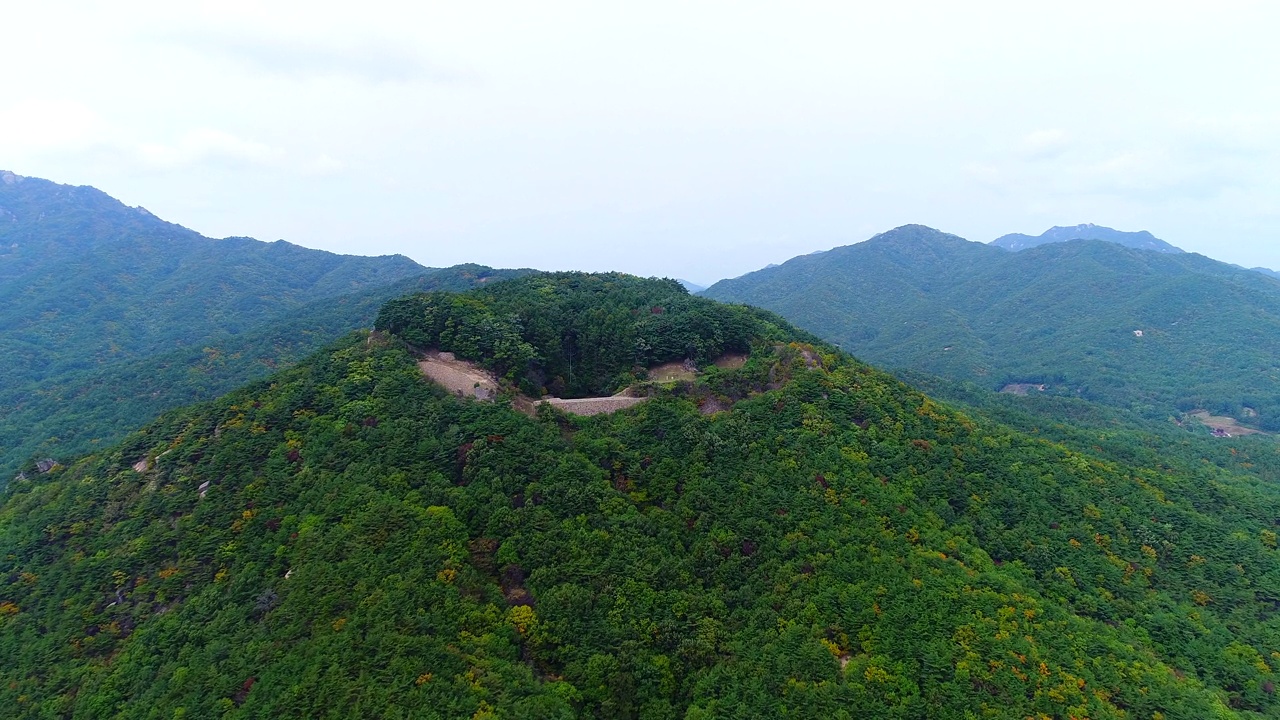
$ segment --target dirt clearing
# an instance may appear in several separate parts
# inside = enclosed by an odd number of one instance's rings
[[[479,400],[490,400],[496,397],[499,387],[495,377],[470,362],[457,360],[451,352],[428,352],[418,365],[425,376],[456,395],[475,398]]]
[[[1043,392],[1047,389],[1045,384],[1022,383],[1015,383],[1004,386],[999,392],[1001,393],[1019,395],[1027,395],[1032,391]]]
[[[1240,425],[1235,418],[1211,415],[1208,410],[1196,410],[1187,414],[1212,429],[1215,435],[1227,437],[1257,434],[1265,434],[1258,430]]]
[[[585,416],[615,412],[636,405],[648,399],[643,397],[614,396],[572,399],[548,398],[542,401],[567,413]]]
[[[748,356],[744,354],[726,353],[717,358],[712,362],[717,368],[733,370],[742,368],[745,364]]]
[[[649,368],[648,375],[649,380],[656,382],[675,382],[679,381],[690,382],[696,379],[697,373],[696,367],[689,361],[682,362],[669,362]]]

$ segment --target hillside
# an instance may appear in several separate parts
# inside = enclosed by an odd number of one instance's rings
[[[1019,233],[1007,234],[991,242],[995,246],[1014,251],[1018,251],[1049,243],[1064,242],[1075,240],[1100,240],[1110,242],[1134,249],[1147,250],[1164,253],[1183,253],[1183,250],[1155,237],[1146,231],[1131,232],[1119,231],[1107,227],[1090,224],[1083,224],[1075,226],[1054,226],[1037,237]]]
[[[298,361],[353,329],[371,327],[380,306],[389,299],[411,291],[462,290],[531,273],[531,270],[497,270],[472,264],[443,269],[424,269],[421,275],[352,294],[324,298],[294,308],[268,322],[253,325],[236,334],[222,333],[204,337],[196,346],[102,364],[88,369],[68,371],[23,384],[0,386],[0,487],[28,463],[41,458],[65,459],[113,444],[144,420],[181,405],[216,397]]]
[[[426,268],[402,256],[368,257],[335,255],[282,242],[266,243],[246,238],[211,239],[156,217],[142,208],[130,208],[93,187],[74,187],[0,171],[0,486],[26,464],[43,457],[67,458],[116,441],[132,428],[166,409],[217,396],[297,360],[354,328],[369,326],[383,301],[412,290],[460,290],[526,273],[465,265],[443,270]]]
[[[1114,462],[965,417],[762,312],[690,297],[676,283],[607,275],[558,274],[527,277],[459,295],[420,294],[387,304],[374,334],[349,337],[303,363],[216,401],[171,412],[110,449],[10,487],[0,509],[0,700],[13,717],[344,717],[703,718],[734,717],[1020,718],[1031,717],[1280,718],[1274,691],[1280,566],[1272,524],[1280,490],[1203,464],[1192,474]],[[542,409],[531,418],[506,404],[458,398],[426,380],[414,362],[424,342],[489,368],[513,390],[562,379],[567,394],[644,386],[650,400],[620,413],[577,418]],[[694,379],[654,385],[639,380],[643,364],[680,358],[698,361]],[[736,370],[700,361],[728,349],[748,354]]]
[[[1162,419],[1183,410],[1204,409],[1268,430],[1280,429],[1280,286],[1276,280],[1194,254],[1168,254],[1135,250],[1104,241],[1055,242],[1013,253],[920,226],[905,226],[858,244],[793,259],[780,266],[718,283],[703,294],[718,300],[749,303],[770,309],[862,358],[883,366],[921,371],[998,390],[1012,384],[1045,385],[1045,392],[1090,399]]]
[[[141,208],[130,208],[92,187],[73,187],[7,173],[0,174],[0,387],[9,387],[107,363],[202,346],[208,336],[238,333],[258,323],[273,321],[310,302],[348,294],[422,274],[426,269],[404,256],[372,257],[343,256],[281,242],[266,243],[247,238],[212,239],[159,219]]]

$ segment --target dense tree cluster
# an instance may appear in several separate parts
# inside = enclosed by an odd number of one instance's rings
[[[752,308],[730,306],[690,296],[676,280],[645,280],[619,273],[595,274],[569,272],[541,274],[482,288],[462,295],[435,293],[408,296],[385,304],[374,327],[397,334],[416,347],[448,350],[463,358],[479,361],[535,396],[547,393],[565,397],[607,394],[645,377],[646,368],[661,363],[686,360],[702,366],[728,352],[747,353],[753,339],[779,335],[775,315]]]
[[[493,320],[532,350],[530,364],[549,373],[569,361],[560,328],[645,327],[657,313],[631,315],[630,308],[660,306],[679,328],[703,308],[668,284],[613,276],[552,276],[455,296],[424,295],[389,305],[380,324],[390,332],[352,337],[291,369],[211,403],[169,413],[108,451],[8,488],[0,514],[0,704],[14,717],[716,718],[721,717],[1280,718],[1275,692],[1280,565],[1274,523],[1280,490],[1208,462],[1189,473],[1074,449],[956,412],[764,315],[722,315],[754,322],[755,335],[701,336],[708,355],[744,341],[750,359],[739,369],[714,368],[625,412],[588,418],[520,414],[503,405],[453,397],[422,378],[409,348]],[[602,383],[639,360],[634,342],[606,346],[614,357],[591,364],[592,344],[572,345],[576,364]],[[544,325],[523,304],[562,314]],[[669,345],[677,357],[700,356],[682,341]]]

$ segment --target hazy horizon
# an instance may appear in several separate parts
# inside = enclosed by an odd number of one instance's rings
[[[1269,79],[1280,52],[1270,41],[1280,8],[1261,2],[1227,2],[1188,10],[1149,3],[1084,2],[1051,9],[1004,2],[964,6],[924,2],[878,6],[656,3],[632,10],[585,3],[446,5],[230,2],[174,6],[157,2],[53,3],[16,7],[1,33],[10,57],[25,60],[0,103],[0,166],[21,175],[92,187],[209,236],[243,235],[354,254],[403,254],[431,267],[473,262],[505,267],[604,270],[679,277],[704,285],[811,252],[854,243],[902,224],[920,223],[982,243],[1015,231],[1036,236],[1051,226],[1093,223],[1128,231],[1145,230],[1185,250],[1247,267],[1280,267],[1280,92]]]

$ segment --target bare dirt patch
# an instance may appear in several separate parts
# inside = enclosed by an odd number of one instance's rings
[[[500,384],[494,376],[473,363],[456,359],[450,352],[428,351],[418,363],[419,368],[428,379],[440,385],[450,392],[461,397],[473,397],[478,400],[495,400],[500,389]],[[550,397],[539,400],[518,394],[512,401],[513,408],[528,415],[535,415],[538,405],[545,403],[571,414],[586,416],[612,412],[633,406],[648,399],[644,397],[631,397],[624,391],[615,396],[569,399]]]
[[[743,367],[747,360],[747,355],[743,354],[730,353],[726,353],[715,359],[712,363],[717,367],[723,369],[739,369]]]
[[[1239,424],[1237,419],[1229,417],[1212,415],[1206,410],[1196,410],[1187,414],[1212,429],[1215,435],[1222,437],[1227,437],[1257,434],[1265,434],[1258,430],[1246,427]]]
[[[615,412],[641,403],[648,399],[643,397],[613,396],[604,397],[582,398],[574,399],[546,398],[543,402],[563,411],[572,414],[586,416]]]
[[[1047,389],[1045,384],[1024,383],[1015,383],[1004,386],[999,392],[1001,393],[1019,395],[1027,395],[1032,391],[1043,392]]]
[[[682,362],[669,362],[649,368],[648,375],[649,380],[656,382],[690,382],[696,379],[697,369],[689,360]]]
[[[429,351],[418,365],[425,376],[443,387],[450,392],[463,397],[473,397],[479,400],[491,400],[496,397],[499,387],[497,380],[493,376],[472,363],[455,359],[453,353]]]

